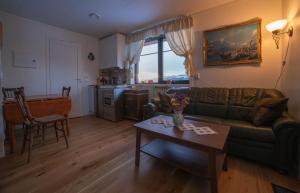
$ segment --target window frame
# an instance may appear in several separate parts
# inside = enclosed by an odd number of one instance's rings
[[[161,35],[157,37],[151,37],[146,39],[145,42],[145,43],[154,42],[152,41],[157,41],[158,47],[158,82],[152,84],[167,84],[167,81],[164,81],[163,78],[163,53],[168,51],[163,51],[163,42],[166,40],[165,35]],[[138,77],[139,69],[139,64],[136,64],[135,67],[135,84],[145,84],[143,83],[139,83]],[[172,81],[172,84],[189,84],[190,82],[190,80],[182,80],[178,81]],[[147,82],[146,84],[148,84]]]

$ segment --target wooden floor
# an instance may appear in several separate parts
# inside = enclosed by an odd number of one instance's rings
[[[70,121],[71,132],[70,141],[70,148],[66,149],[62,139],[57,144],[54,135],[54,131],[49,130],[47,134],[46,143],[44,146],[36,146],[33,150],[31,162],[26,165],[26,154],[22,157],[18,152],[0,160],[0,193],[7,193],[121,193],[194,193],[210,193],[208,182],[203,181],[198,178],[161,162],[141,153],[141,160],[140,169],[134,167],[135,130],[132,126],[133,122],[125,121],[114,123],[100,119],[91,117],[77,118]],[[271,182],[287,187],[300,193],[300,184],[297,180],[286,177],[267,167],[248,162],[237,158],[230,157],[228,165],[230,170],[221,174],[219,185],[220,193],[272,193]]]

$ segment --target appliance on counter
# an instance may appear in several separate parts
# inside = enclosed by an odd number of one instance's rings
[[[126,85],[115,85],[117,86],[111,85],[104,85],[102,86],[98,86],[98,106],[97,115],[98,117],[113,121],[118,121],[122,119],[123,115],[123,94],[125,90],[130,88],[130,86]]]
[[[126,78],[127,71],[126,69],[114,68],[110,68],[103,70],[99,70],[99,76],[97,81],[99,85],[121,85],[126,84],[127,79]]]

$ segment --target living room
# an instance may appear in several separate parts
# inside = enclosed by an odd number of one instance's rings
[[[300,0],[180,0],[142,1],[129,0],[76,2],[72,1],[34,1],[5,0],[0,2],[0,83],[2,91],[1,99],[0,134],[0,192],[6,193],[19,192],[133,192],[141,193],[156,192],[178,192],[187,193],[198,192],[229,193],[246,192],[287,193],[300,192],[299,152],[300,118],[299,56],[300,42]]]

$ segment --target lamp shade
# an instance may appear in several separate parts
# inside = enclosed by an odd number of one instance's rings
[[[270,32],[271,32],[278,30],[282,30],[287,24],[287,20],[285,19],[281,19],[283,20],[277,20],[266,25],[266,29]]]

